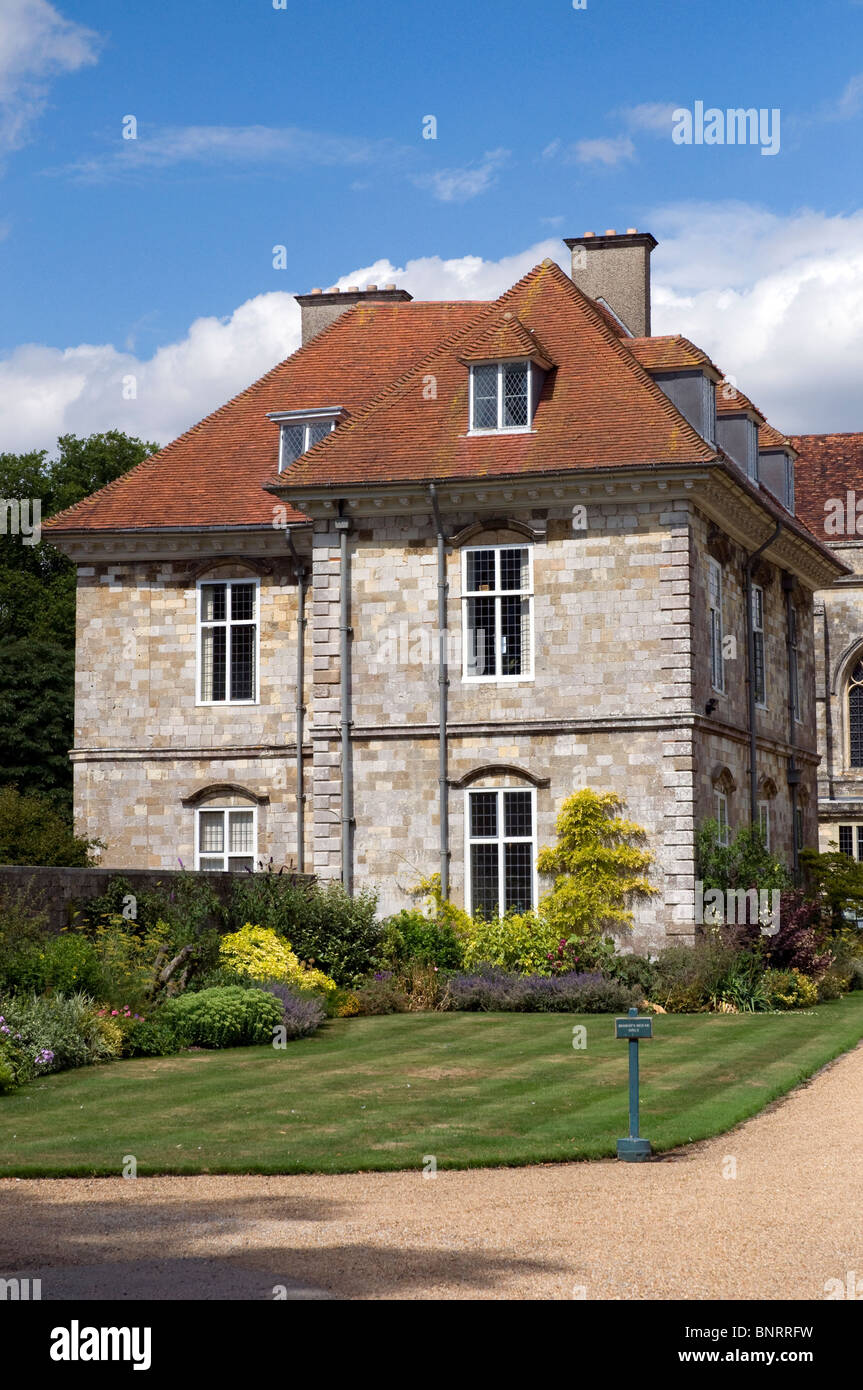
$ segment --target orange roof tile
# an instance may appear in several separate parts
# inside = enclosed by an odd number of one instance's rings
[[[354,306],[312,340],[226,404],[168,445],[104,488],[43,524],[46,533],[80,530],[111,530],[128,528],[272,525],[274,499],[261,487],[277,468],[279,428],[267,418],[268,412],[338,405],[355,412],[447,334],[475,319],[482,302],[415,302],[371,303]],[[289,514],[288,520],[302,520],[301,513]]]
[[[863,500],[863,433],[848,433],[790,436],[790,442],[799,454],[795,467],[796,512],[822,542],[840,544],[844,536],[825,532],[825,520],[836,510],[826,505],[833,499],[840,499],[847,512],[847,491],[852,491]],[[853,520],[856,529],[856,498],[852,504]]]
[[[718,456],[688,424],[593,305],[553,261],[545,261],[479,314],[479,322],[450,336],[367,406],[270,482],[273,489],[288,497],[304,489],[425,479],[484,477],[713,460]],[[547,374],[530,432],[478,435],[468,434],[468,374],[461,360],[465,349],[498,320],[509,308],[527,329],[537,333],[557,368]],[[431,377],[436,386],[433,396],[425,387]]]
[[[513,358],[531,358],[547,369],[551,367],[551,360],[544,351],[534,332],[526,328],[517,315],[508,310],[501,315],[499,320],[486,327],[460,351],[460,360],[464,362],[501,361]]]

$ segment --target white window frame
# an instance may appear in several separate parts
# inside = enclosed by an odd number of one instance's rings
[[[197,580],[196,591],[196,705],[200,707],[248,706],[257,705],[260,701],[261,580],[258,576],[227,579],[209,578],[205,576]],[[248,626],[253,624],[256,629],[255,652],[255,678],[253,698],[214,700],[204,698],[203,691],[202,634],[204,627],[217,626]],[[202,591],[205,585],[224,584],[229,591],[234,584],[253,584],[255,588],[255,618],[251,620],[238,620],[235,625],[229,615],[223,622],[204,621],[202,617]],[[226,691],[230,690],[230,641],[226,643],[228,669],[226,673]],[[227,612],[230,616],[232,599],[228,600]]]
[[[536,401],[535,397],[537,373],[533,361],[525,358],[510,358],[472,363],[469,370],[469,405],[468,436],[482,436],[508,434],[521,434],[533,432],[533,420]],[[505,426],[503,422],[504,400],[504,368],[513,365],[525,365],[527,378],[527,423],[522,426]],[[476,368],[497,366],[497,425],[493,427],[474,427],[474,393]]]
[[[728,847],[730,839],[730,829],[728,811],[728,795],[718,790],[714,790],[714,809],[718,830],[717,843],[723,847]]]
[[[724,665],[723,645],[724,641],[723,600],[723,572],[721,564],[714,557],[708,557],[708,582],[707,589],[709,624],[709,635],[711,644],[710,663],[711,689],[720,694],[725,694]],[[718,595],[718,608],[713,605],[711,589],[711,574],[716,574],[716,587]],[[718,629],[718,644],[714,644],[714,630],[712,618],[714,613],[717,613]],[[718,669],[715,663],[715,658],[718,649]],[[720,684],[716,683],[717,670]]]
[[[267,418],[279,424],[278,472],[282,473],[311,447],[309,436],[310,429],[316,425],[329,424],[329,433],[347,413],[343,406],[332,406],[313,409],[307,408],[295,411],[269,412]],[[286,459],[284,446],[286,429],[295,426],[303,427],[303,448],[296,458]]]
[[[488,683],[511,684],[534,680],[534,548],[532,542],[520,543],[476,545],[463,547],[461,563],[462,613],[462,680],[468,683]],[[496,669],[501,657],[501,598],[517,596],[528,600],[529,657],[527,669],[517,675],[489,674],[474,674],[469,671],[469,651],[470,631],[468,625],[469,600],[473,598],[482,597],[495,600],[495,623],[494,652]],[[500,551],[517,549],[528,551],[528,588],[520,590],[504,590],[499,588],[481,593],[467,590],[467,558],[469,554],[481,551],[495,552],[495,582],[500,580]]]
[[[757,652],[759,636],[760,637],[761,659],[761,666],[763,686],[762,698],[759,700],[757,690],[755,694],[755,703],[758,709],[767,710],[767,679],[766,638],[764,622],[765,609],[764,604],[764,590],[762,586],[753,584],[751,587],[752,603],[751,619],[753,630],[753,645]],[[756,621],[756,615],[760,607],[760,626]]]
[[[258,835],[258,808],[254,806],[226,806],[215,804],[204,804],[195,808],[194,834],[195,862],[195,870],[201,870],[200,858],[208,859],[223,858],[223,867],[219,870],[205,868],[202,872],[230,872],[229,859],[248,856],[231,855],[229,851],[229,817],[231,813],[252,814],[252,836],[253,840],[252,867],[251,872],[256,872],[259,854]],[[200,818],[202,813],[222,813],[224,832],[223,837],[224,849],[221,855],[200,851]]]
[[[763,836],[765,848],[769,851],[771,846],[770,805],[768,801],[763,800],[757,803],[757,807],[759,819],[759,827]]]
[[[473,915],[473,890],[471,845],[476,844],[498,844],[498,917],[503,916],[500,910],[505,901],[505,856],[502,849],[506,843],[531,843],[531,907],[535,909],[538,903],[537,840],[537,800],[535,787],[515,786],[500,788],[475,784],[466,789],[464,803],[465,847],[464,863],[465,867],[465,894],[466,910],[469,915]],[[504,835],[503,796],[507,792],[529,792],[531,799],[531,815],[532,835],[528,837],[509,837]],[[475,837],[471,835],[471,817],[470,796],[477,793],[495,793],[497,797],[497,837]]]

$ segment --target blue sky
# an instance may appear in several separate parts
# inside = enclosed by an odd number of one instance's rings
[[[824,344],[813,340],[811,318],[832,288],[848,317],[837,325],[843,354],[863,347],[856,308],[863,303],[863,226],[859,206],[863,120],[863,4],[853,0],[759,4],[731,0],[709,11],[681,0],[588,0],[584,10],[565,0],[361,4],[322,0],[181,0],[3,0],[0,18],[0,399],[0,428],[17,448],[55,429],[122,426],[163,440],[244,385],[296,344],[296,315],[285,296],[373,270],[424,296],[498,292],[565,235],[638,225],[661,240],[654,258],[658,328],[695,333],[752,395],[785,412],[783,428],[852,428],[851,376],[822,381]],[[782,146],[774,157],[755,147],[678,146],[671,140],[671,109],[708,106],[780,109]],[[117,404],[116,382],[132,363],[143,385],[135,404]],[[273,269],[273,246],[287,248],[287,269]],[[437,118],[437,139],[421,138],[427,115]],[[137,120],[137,140],[121,138],[126,116]]]

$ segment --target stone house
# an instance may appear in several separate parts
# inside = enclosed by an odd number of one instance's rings
[[[650,335],[649,233],[571,238],[572,277],[547,260],[493,302],[418,302],[393,286],[301,295],[303,346],[241,394],[118,481],[49,522],[44,532],[78,563],[75,803],[78,830],[108,841],[104,861],[114,866],[246,868],[271,856],[355,888],[376,885],[384,912],[401,908],[419,877],[438,871],[454,900],[487,914],[534,904],[542,890],[534,865],[565,797],[580,785],[616,791],[648,833],[657,897],[638,908],[634,945],[693,939],[695,886],[694,835],[703,819],[717,817],[723,836],[755,818],[788,862],[817,837],[813,597],[847,568],[795,515],[793,447],[690,341]]]
[[[799,509],[808,526],[848,568],[831,587],[815,594],[816,703],[818,746],[821,757],[818,778],[819,848],[837,848],[863,861],[863,433],[842,433],[793,437],[791,441],[798,453],[797,465]]]

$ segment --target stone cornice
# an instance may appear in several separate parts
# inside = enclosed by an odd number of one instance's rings
[[[302,546],[302,533],[311,533],[310,524],[304,523],[289,527],[223,527],[192,530],[161,528],[136,531],[98,532],[92,531],[70,532],[55,536],[48,531],[43,538],[61,550],[76,564],[145,563],[165,561],[191,562],[201,566],[217,561],[227,563],[250,559],[271,564],[273,559],[290,560],[285,533],[289,528]]]

